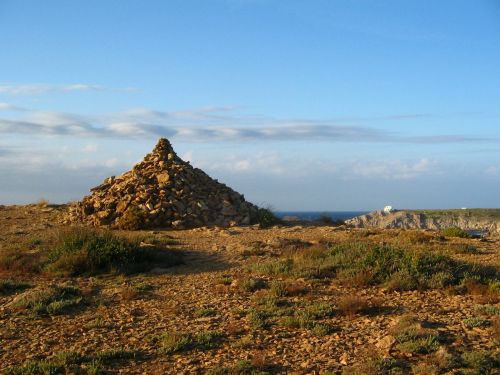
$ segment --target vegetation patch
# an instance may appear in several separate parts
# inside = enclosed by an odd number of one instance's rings
[[[255,218],[253,218],[253,222],[259,224],[260,229],[261,228],[268,228],[273,227],[273,226],[282,224],[282,220],[277,217],[272,211],[270,208],[259,208],[257,211]]]
[[[392,331],[397,343],[396,347],[402,352],[414,354],[428,354],[436,351],[439,347],[439,335],[431,330],[422,328],[421,324],[414,316],[406,316],[401,319]]]
[[[255,360],[242,360],[236,363],[234,366],[226,367],[219,366],[208,371],[207,374],[210,375],[266,375],[274,373],[272,365]]]
[[[475,311],[481,314],[492,316],[496,315],[500,315],[500,306],[490,304],[486,304],[484,305],[476,305],[474,309],[475,309]]]
[[[55,243],[48,253],[48,260],[45,268],[51,272],[67,275],[89,275],[112,271],[123,272],[138,272],[146,270],[152,266],[152,264],[166,266],[178,265],[182,262],[179,254],[173,251],[160,248],[155,245],[141,246],[141,238],[131,239],[118,236],[109,231],[98,230],[84,227],[78,227],[59,231]]]
[[[3,295],[8,295],[13,294],[31,287],[31,285],[27,283],[8,279],[9,280],[0,280],[0,296]]]
[[[80,290],[75,287],[64,285],[54,285],[47,288],[39,289],[26,292],[18,296],[12,303],[12,307],[23,310],[28,310],[30,314],[34,316],[55,315],[64,314],[70,311],[74,308],[83,305],[84,301]]]
[[[214,331],[206,331],[194,335],[190,334],[168,332],[153,338],[153,340],[159,344],[159,351],[162,353],[169,354],[197,349],[202,350],[206,350],[216,348],[220,346],[226,336],[222,333]]]
[[[480,328],[487,327],[491,325],[491,321],[487,319],[484,319],[480,317],[470,317],[465,319],[464,320],[464,325],[468,328],[470,329],[475,328]]]
[[[471,235],[466,231],[458,227],[448,227],[450,228],[445,228],[442,232],[443,235],[447,237],[452,237],[467,238],[471,238]]]
[[[20,366],[13,366],[5,370],[5,374],[14,375],[56,374],[60,374],[75,373],[98,374],[103,373],[106,369],[106,365],[109,365],[116,361],[128,360],[135,357],[137,353],[121,349],[113,349],[99,352],[92,355],[82,355],[81,353],[70,351],[57,353],[50,358],[41,360],[29,361]]]
[[[269,314],[264,311],[255,309],[253,309],[248,312],[247,317],[251,327],[254,329],[265,329],[269,328],[270,324],[269,319],[268,321],[269,315]]]
[[[492,267],[480,266],[455,260],[449,256],[429,251],[413,251],[402,248],[365,242],[344,242],[333,246],[327,249],[310,252],[305,250],[286,257],[253,264],[249,269],[258,274],[272,276],[291,276],[312,279],[330,278],[335,276],[339,282],[351,285],[384,285],[393,290],[410,290],[432,288],[441,288],[450,285],[458,285],[469,277],[483,284],[498,279],[498,270]]]
[[[242,290],[248,292],[253,292],[257,290],[263,289],[267,287],[267,281],[263,279],[257,278],[249,278],[247,279],[243,279],[240,283],[239,285]]]
[[[484,351],[474,351],[470,352],[464,352],[461,357],[464,367],[465,367],[473,371],[472,374],[479,374],[490,375],[496,374],[500,366],[500,354],[492,352]]]

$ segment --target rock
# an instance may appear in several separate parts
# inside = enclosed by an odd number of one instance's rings
[[[480,237],[488,234],[492,235],[496,235],[500,234],[500,220],[490,217],[482,217],[481,214],[476,215],[473,210],[464,210],[464,212],[454,212],[457,210],[450,210],[444,213],[434,215],[423,212],[402,210],[389,212],[381,211],[376,211],[350,219],[345,221],[346,225],[357,228],[402,229],[418,229],[441,230],[451,227],[458,227]]]
[[[91,194],[83,198],[82,201],[70,206],[65,218],[65,222],[107,226],[128,229],[163,227],[178,229],[217,225],[223,227],[249,225],[258,208],[245,200],[243,196],[225,185],[211,178],[201,170],[193,167],[178,157],[167,139],[161,138],[151,153],[145,156],[144,160],[134,166],[132,170],[117,177],[109,177],[100,185],[91,189]]]

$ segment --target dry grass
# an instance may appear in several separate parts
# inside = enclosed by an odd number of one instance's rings
[[[337,307],[341,314],[345,315],[347,317],[351,318],[358,314],[363,312],[367,310],[370,306],[368,302],[365,298],[354,296],[343,296],[338,299],[337,303]]]
[[[36,205],[41,208],[46,208],[50,203],[48,199],[42,198],[37,201]]]

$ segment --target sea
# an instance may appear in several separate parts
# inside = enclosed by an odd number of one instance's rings
[[[276,211],[275,213],[280,219],[286,216],[291,217],[296,217],[301,220],[308,221],[313,221],[318,219],[322,217],[329,217],[333,220],[346,220],[351,218],[369,213],[369,211]]]

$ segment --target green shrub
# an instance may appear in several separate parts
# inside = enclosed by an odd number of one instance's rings
[[[439,347],[439,335],[431,330],[423,329],[420,322],[413,316],[403,316],[392,330],[392,333],[396,340],[397,345],[396,347],[403,352],[415,354],[428,354],[436,351]]]
[[[397,348],[403,352],[417,354],[426,354],[434,352],[439,348],[439,343],[437,335],[427,335],[422,337],[418,337],[402,342],[397,345]]]
[[[287,294],[286,286],[284,282],[275,280],[271,282],[269,292],[275,297],[285,297]]]
[[[312,319],[321,319],[330,317],[334,315],[335,311],[334,307],[331,303],[327,302],[316,302],[312,304],[307,306],[306,305],[305,311],[306,311],[308,315],[312,317]]]
[[[475,374],[483,375],[495,374],[500,366],[500,354],[492,352],[482,351],[475,351],[471,352],[466,352],[462,354],[461,358],[464,365],[468,368],[473,369]]]
[[[14,306],[21,309],[28,309],[33,316],[51,315],[56,315],[65,313],[75,307],[82,305],[84,302],[79,289],[71,286],[59,285],[55,285],[43,289],[31,291],[19,296],[19,297],[15,302]]]
[[[154,246],[140,247],[140,239],[130,239],[118,236],[109,231],[105,231],[81,227],[75,227],[67,230],[63,230],[58,233],[55,244],[48,253],[48,263],[46,267],[48,271],[70,275],[93,274],[112,271],[130,271],[143,269],[149,263],[158,262],[165,266],[169,266],[181,263],[180,256],[175,252],[159,249]]]
[[[245,360],[239,360],[234,366],[228,367],[223,367],[219,366],[209,370],[206,375],[267,375],[272,373],[265,370],[267,366],[260,365],[258,366],[251,361]]]
[[[14,366],[6,369],[5,374],[12,375],[35,375],[42,374],[46,375],[59,374],[64,373],[64,369],[63,366],[57,365],[52,363],[45,360],[34,360],[25,362],[22,366]]]
[[[98,352],[94,354],[94,360],[103,363],[109,362],[117,360],[131,359],[135,357],[135,353],[134,352],[125,350],[125,349],[120,348],[118,349],[111,349],[103,351]]]
[[[442,232],[443,235],[447,237],[454,237],[467,238],[471,238],[471,236],[469,233],[462,229],[457,227],[448,227],[450,228],[445,228]]]
[[[205,331],[207,332],[202,332],[195,335],[193,341],[196,348],[202,350],[206,350],[215,348],[219,347],[225,337],[226,336],[222,333],[214,331]]]
[[[160,348],[159,349],[160,352],[168,354],[187,350],[191,348],[193,344],[193,341],[191,335],[187,334],[172,333],[168,332],[167,333],[160,335],[158,339],[159,339]]]
[[[471,329],[472,328],[482,327],[486,327],[490,325],[491,323],[489,320],[478,317],[469,317],[465,319],[464,320],[464,324],[467,328]]]
[[[268,228],[277,225],[281,224],[282,222],[272,211],[270,208],[259,208],[257,211],[255,220],[254,221],[259,224],[260,228]]]
[[[160,346],[159,351],[166,354],[186,351],[194,349],[205,350],[216,348],[220,345],[225,337],[223,333],[212,331],[205,331],[207,332],[202,332],[195,335],[190,334],[174,333],[168,332],[154,338],[154,341],[158,341]]]
[[[330,334],[336,331],[335,327],[331,325],[324,323],[314,323],[311,329],[312,332],[317,336],[325,336]]]
[[[486,315],[500,315],[500,306],[498,306],[490,304],[486,304],[484,305],[476,305],[474,309],[479,313]]]
[[[80,364],[86,361],[86,357],[81,354],[77,352],[69,351],[65,351],[57,353],[54,356],[54,362],[55,362],[63,366],[66,366],[76,364]]]
[[[250,324],[253,329],[266,329],[269,327],[268,314],[265,312],[261,310],[257,310],[251,309],[247,315],[247,318]]]
[[[322,279],[336,276],[339,281],[345,284],[362,285],[376,285],[385,284],[389,289],[398,290],[407,290],[441,288],[452,285],[459,285],[466,279],[474,279],[481,283],[490,283],[496,289],[495,282],[498,278],[498,272],[496,268],[458,261],[446,255],[428,251],[410,250],[402,248],[365,242],[345,242],[331,246],[329,249],[310,252],[306,250],[296,252],[286,258],[277,259],[253,264],[248,268],[256,274],[275,276],[290,276],[311,279]]]
[[[0,295],[7,295],[15,293],[26,289],[30,287],[31,287],[31,285],[27,283],[15,281],[13,280],[0,280]]]
[[[315,323],[312,316],[305,311],[297,310],[293,316],[286,316],[281,319],[281,324],[286,327],[291,328],[305,328],[309,329],[313,328]]]
[[[248,292],[253,292],[267,287],[267,281],[263,279],[247,278],[249,279],[244,279],[240,284],[240,288],[245,291]]]
[[[197,317],[211,317],[216,315],[216,310],[209,308],[199,308],[194,311],[194,316]]]
[[[448,256],[431,252],[413,251],[387,246],[360,243],[356,244],[341,244],[333,247],[331,252],[337,272],[361,272],[366,275],[370,275],[370,284],[386,284],[393,289],[408,290],[420,288],[440,288],[449,285],[457,285],[465,278],[471,275],[484,279],[495,277],[496,271],[457,261]]]

